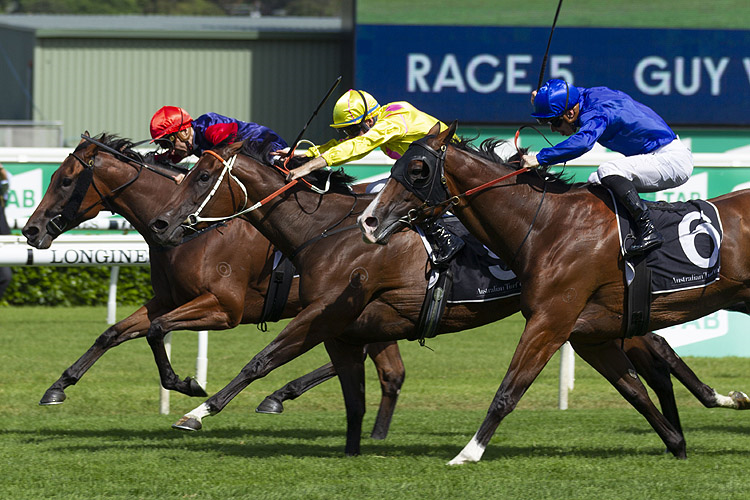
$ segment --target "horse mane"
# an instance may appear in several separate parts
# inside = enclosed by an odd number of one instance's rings
[[[477,147],[473,142],[474,139],[467,139],[460,137],[450,143],[458,149],[462,150],[491,162],[503,165],[509,168],[516,170],[520,170],[520,157],[528,152],[528,148],[519,148],[518,152],[507,159],[503,159],[497,154],[496,149],[500,145],[509,143],[508,141],[491,137],[485,140]],[[563,172],[551,172],[548,166],[541,166],[533,170],[542,174],[546,181],[570,187],[578,185],[572,181],[573,175]]]
[[[145,164],[174,172],[185,173],[188,169],[179,165],[174,165],[156,160],[156,152],[149,152],[144,155],[135,150],[136,143],[129,139],[120,137],[118,135],[103,132],[98,135],[91,138],[104,145],[117,151],[126,157],[136,162]],[[76,147],[76,151],[95,143],[84,141]]]
[[[347,174],[342,168],[338,168],[331,171],[317,170],[307,175],[305,179],[319,187],[325,185],[329,180],[330,173],[330,185],[329,192],[335,192],[345,194],[351,194],[351,184],[356,181],[356,178]],[[249,157],[260,164],[276,169],[269,161],[268,158],[270,152],[270,142],[268,139],[259,144],[257,141],[247,140],[242,142],[227,144],[222,151],[226,154],[235,154],[239,153]],[[313,158],[303,156],[296,156],[291,158],[287,166],[290,170],[296,168]],[[217,149],[222,145],[220,144]]]
[[[132,140],[120,137],[117,135],[103,132],[98,135],[91,138],[92,139],[109,147],[136,161],[144,161],[144,156],[133,149],[135,144]],[[75,150],[77,151],[86,147],[94,143],[86,141],[82,141]]]

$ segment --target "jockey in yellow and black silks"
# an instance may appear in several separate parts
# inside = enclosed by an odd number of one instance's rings
[[[378,147],[390,158],[399,159],[412,142],[426,136],[436,123],[440,124],[441,132],[449,127],[430,115],[419,110],[406,101],[398,101],[381,106],[373,96],[364,91],[350,89],[338,99],[334,107],[332,128],[339,130],[344,137],[332,140],[322,145],[309,148],[306,154],[314,159],[291,171],[290,180],[297,179],[326,166],[338,166],[364,157]],[[446,263],[463,245],[463,241],[453,236],[439,224],[427,223],[422,226],[433,247],[433,260],[438,264]]]

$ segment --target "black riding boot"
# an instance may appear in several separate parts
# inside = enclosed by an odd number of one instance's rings
[[[435,221],[430,221],[421,225],[424,233],[432,247],[432,259],[434,264],[441,265],[447,263],[465,244],[461,238],[455,235]]]
[[[635,240],[631,246],[626,250],[626,256],[630,257],[638,255],[660,246],[664,241],[663,237],[653,224],[651,219],[649,210],[630,180],[622,176],[611,175],[601,179],[602,184],[612,190],[617,199],[624,205],[634,223],[633,229]]]

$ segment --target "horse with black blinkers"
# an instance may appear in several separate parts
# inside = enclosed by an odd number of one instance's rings
[[[399,228],[449,208],[475,236],[508,263],[522,283],[521,308],[527,323],[507,372],[477,433],[451,464],[478,461],[503,418],[510,413],[547,362],[565,341],[570,340],[577,353],[597,369],[649,422],[675,457],[686,458],[684,436],[655,408],[622,347],[627,322],[624,313],[625,286],[620,245],[612,198],[601,186],[572,184],[544,170],[524,171],[486,152],[451,140],[456,129],[455,121],[444,134],[435,128],[429,136],[413,143],[407,152],[394,166],[390,180],[358,220],[366,241],[385,243]],[[659,329],[699,318],[720,309],[742,302],[746,309],[750,300],[750,225],[746,214],[750,213],[750,192],[745,190],[710,199],[720,214],[724,235],[720,250],[721,266],[719,279],[704,287],[653,295],[649,329]]]

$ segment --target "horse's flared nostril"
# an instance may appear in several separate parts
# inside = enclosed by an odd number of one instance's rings
[[[155,233],[160,234],[164,232],[168,227],[168,222],[162,219],[155,219],[150,225],[151,230]]]
[[[38,227],[34,226],[27,226],[29,227],[24,227],[22,230],[22,235],[28,239],[26,240],[33,240],[38,236],[40,231]]]
[[[377,228],[379,223],[378,218],[373,216],[367,216],[363,221],[363,225],[367,230],[371,231]]]

